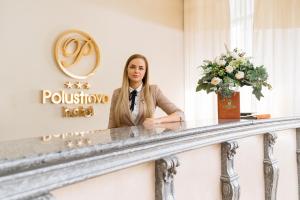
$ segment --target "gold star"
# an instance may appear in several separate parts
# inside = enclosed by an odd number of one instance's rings
[[[85,132],[81,131],[80,133],[79,131],[79,135],[82,137],[86,136],[85,135]]]
[[[86,144],[90,145],[92,142],[90,139],[87,139],[85,140]]]
[[[64,84],[66,88],[72,88],[73,84],[70,82],[65,82],[65,84]]]
[[[79,132],[74,132],[74,135],[77,136],[81,133]]]
[[[73,142],[71,141],[66,141],[66,145],[70,148],[73,146]]]
[[[42,139],[43,142],[47,142],[51,140],[52,139],[52,135],[45,135],[47,136],[43,136]]]
[[[85,89],[90,89],[91,86],[87,81],[84,85]]]
[[[83,145],[83,141],[80,139],[81,140],[77,140],[77,146],[79,146],[79,147]]]
[[[75,84],[77,88],[77,89],[81,89],[83,84],[80,82],[76,82],[76,84]]]

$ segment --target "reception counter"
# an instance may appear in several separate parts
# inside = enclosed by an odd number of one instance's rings
[[[149,172],[149,193],[143,199],[169,200],[176,199],[252,199],[276,199],[276,196],[290,194],[290,199],[298,199],[297,175],[299,170],[298,155],[300,147],[300,117],[287,117],[261,120],[219,121],[213,120],[194,122],[185,122],[161,124],[151,127],[145,127],[141,126],[102,130],[85,131],[65,133],[55,133],[35,138],[0,142],[0,200],[39,199],[68,199],[64,188],[78,184],[83,184],[93,178],[101,179],[109,174],[118,173],[148,163],[153,173]],[[189,189],[185,189],[186,194],[182,191],[183,185],[178,181],[186,178],[182,174],[195,170],[195,177],[200,166],[205,170],[215,169],[214,173],[218,176],[218,183],[209,181],[209,173],[203,177],[204,185],[215,185],[214,194],[206,194],[209,196],[200,196],[190,188],[197,188],[197,181],[201,182],[200,177],[192,181],[190,177],[186,176],[187,182],[191,184]],[[257,194],[247,193],[247,189],[242,187],[247,184],[247,171],[249,166],[262,171],[257,174],[261,190],[257,190]],[[211,159],[204,156],[199,166],[196,161],[198,155],[208,147],[214,147],[215,154],[211,154],[217,164],[207,165],[206,160]],[[282,155],[282,164],[285,157],[293,158],[286,161],[289,169],[280,169],[276,155]],[[249,158],[249,163],[245,165],[246,156],[256,151],[260,153],[253,154],[254,158]],[[94,198],[90,197],[84,199],[109,199],[111,198],[98,196]],[[251,141],[246,138],[256,138],[262,143]],[[240,148],[245,156],[238,156]],[[280,141],[281,134],[283,139],[281,145],[276,146]],[[285,184],[284,180],[290,180],[289,185]],[[186,171],[178,172],[182,166]],[[235,169],[234,163],[237,163],[238,170]],[[288,141],[285,135],[293,139]],[[244,148],[250,145],[254,148]],[[244,171],[242,176],[238,171]],[[111,199],[118,199],[115,195]],[[123,186],[126,187],[126,178]],[[243,164],[238,160],[243,160]],[[104,187],[99,187],[99,191]]]

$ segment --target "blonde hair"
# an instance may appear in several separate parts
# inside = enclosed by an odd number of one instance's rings
[[[121,116],[124,115],[127,110],[129,110],[129,81],[128,74],[127,70],[130,62],[134,59],[139,58],[143,59],[145,63],[146,71],[144,76],[142,80],[143,84],[143,94],[142,92],[144,99],[145,103],[143,104],[144,106],[144,118],[149,118],[153,116],[153,108],[154,108],[152,96],[150,95],[149,76],[149,69],[148,62],[145,56],[144,56],[140,54],[134,54],[127,59],[124,69],[123,74],[123,78],[121,90],[119,94],[114,112],[115,119],[117,127],[121,126]]]

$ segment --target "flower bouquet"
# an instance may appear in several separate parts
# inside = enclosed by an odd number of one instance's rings
[[[268,75],[266,70],[263,65],[255,67],[251,61],[250,63],[250,57],[246,57],[244,52],[238,49],[234,49],[233,51],[229,51],[225,45],[227,51],[226,54],[222,54],[218,57],[212,61],[208,60],[204,60],[204,64],[199,67],[203,69],[203,75],[198,81],[197,85],[196,92],[204,90],[208,93],[212,92],[219,93],[224,98],[230,98],[237,88],[245,86],[249,86],[252,87],[252,92],[259,101],[262,96],[263,98],[262,89],[264,87],[268,87],[266,88],[271,89],[271,85],[267,83]]]

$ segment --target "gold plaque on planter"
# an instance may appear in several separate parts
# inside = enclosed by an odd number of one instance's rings
[[[55,54],[55,59],[60,69],[68,76],[77,79],[85,79],[93,75],[96,71],[99,65],[99,60],[100,54],[99,49],[96,43],[93,38],[86,33],[78,30],[68,30],[70,31],[63,32],[58,38],[55,45],[55,49],[54,56]]]

